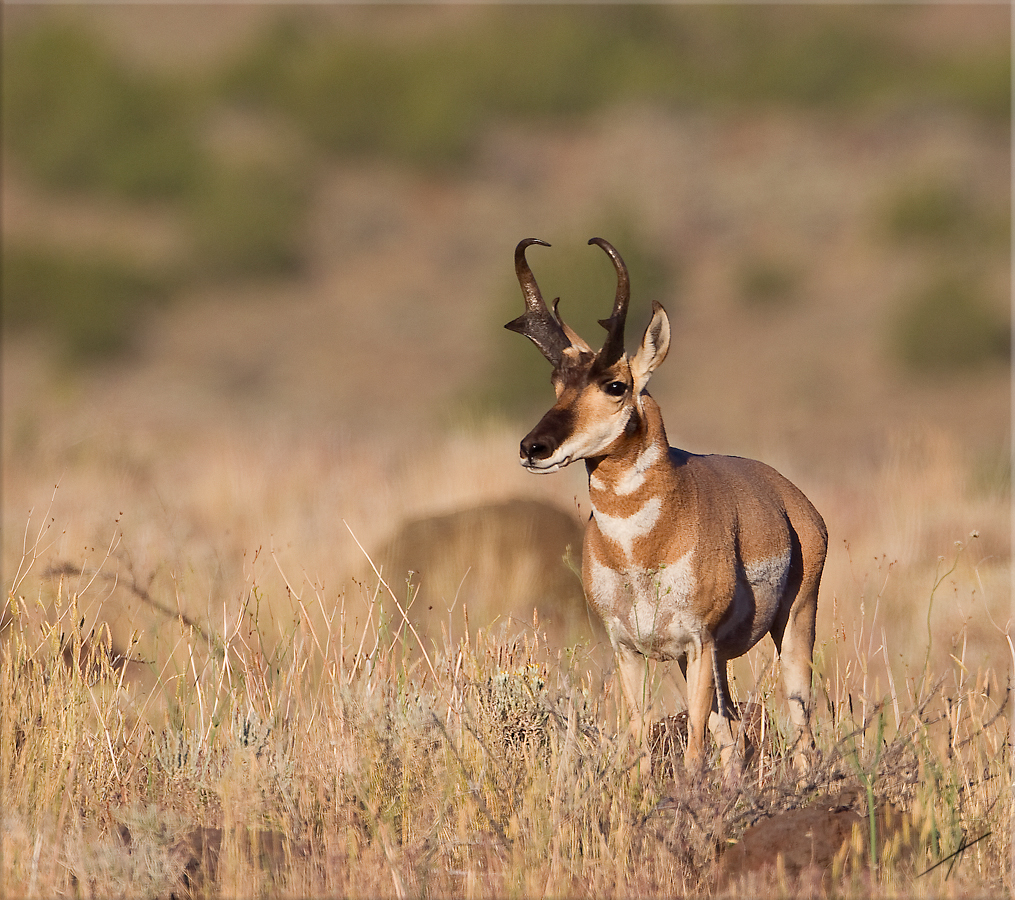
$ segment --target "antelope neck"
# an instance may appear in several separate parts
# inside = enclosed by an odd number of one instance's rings
[[[668,443],[658,407],[648,395],[643,395],[642,412],[633,414],[640,420],[630,434],[623,435],[605,455],[587,461],[590,497],[593,507],[604,511],[619,501],[644,499],[644,489],[653,479],[653,471],[668,466]]]

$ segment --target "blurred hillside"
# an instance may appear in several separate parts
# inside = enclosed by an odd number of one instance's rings
[[[516,463],[517,442],[551,401],[547,364],[528,342],[502,327],[522,309],[511,257],[517,240],[534,235],[554,244],[529,253],[544,293],[593,344],[616,287],[608,260],[587,238],[605,236],[628,260],[634,290],[628,340],[636,342],[653,298],[665,304],[674,325],[670,356],[651,382],[673,443],[689,450],[758,456],[790,475],[824,513],[831,536],[817,631],[832,656],[856,633],[877,633],[910,662],[965,653],[946,639],[961,632],[972,657],[1007,665],[1010,580],[1010,11],[1003,5],[566,6],[3,5],[3,563],[5,587],[46,616],[70,593],[88,596],[123,650],[141,633],[151,660],[172,658],[177,624],[195,621],[214,634],[256,609],[281,636],[308,599],[317,615],[357,614],[342,585],[364,562],[354,540],[377,549],[407,520],[527,495],[587,516],[584,470],[536,480]],[[477,546],[476,571],[502,550]]]
[[[1008,434],[1010,118],[1009,12],[1001,6],[795,7],[530,7],[14,6],[4,6],[3,251],[5,445],[30,454],[60,425],[71,444],[80,428],[182,429],[235,421],[345,435],[405,435],[515,415],[527,421],[550,397],[544,362],[529,345],[500,327],[521,307],[510,256],[517,239],[534,234],[555,245],[530,255],[545,292],[593,342],[612,295],[611,268],[585,241],[594,234],[608,237],[629,260],[634,286],[633,336],[653,298],[666,303],[676,326],[670,358],[653,383],[675,442],[690,449],[769,455],[835,471],[845,460],[877,458],[891,435],[932,426],[992,464],[1004,456]]]

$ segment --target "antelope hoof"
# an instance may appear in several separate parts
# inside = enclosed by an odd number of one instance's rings
[[[815,752],[813,748],[806,750],[798,750],[793,757],[793,764],[798,776],[803,777],[807,775],[811,769],[814,761]]]
[[[736,789],[741,783],[744,771],[742,765],[734,764],[724,769],[722,781],[722,790],[724,791]]]
[[[644,783],[650,780],[652,776],[652,761],[649,753],[643,751],[639,759],[639,772],[642,783]]]
[[[705,758],[700,749],[691,747],[690,744],[685,751],[684,758],[685,771],[691,774],[697,774],[703,771]]]

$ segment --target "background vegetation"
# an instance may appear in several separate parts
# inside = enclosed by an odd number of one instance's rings
[[[879,108],[900,115],[931,103],[1004,125],[1010,111],[1010,60],[1006,49],[970,52],[910,46],[885,27],[885,16],[862,9],[824,9],[806,16],[749,7],[634,7],[594,7],[581,13],[555,8],[493,10],[467,28],[425,30],[418,37],[320,27],[315,15],[295,10],[274,18],[246,45],[200,70],[170,75],[131,68],[100,35],[67,17],[48,16],[15,31],[5,43],[3,74],[4,153],[47,191],[113,195],[132,203],[171,203],[182,217],[190,248],[174,278],[246,278],[291,274],[300,268],[310,193],[324,159],[381,161],[445,175],[468,170],[486,133],[498,122],[575,122],[625,104],[648,104],[670,111],[797,109],[832,115]],[[885,227],[894,240],[956,246],[986,243],[1007,254],[1007,218],[954,185],[931,183],[902,189],[885,211]],[[106,310],[95,291],[76,312],[65,302],[13,303],[9,323],[51,326],[77,356],[103,355],[123,347],[136,316],[121,316],[123,305],[144,306],[151,290],[111,290]],[[1007,355],[1003,320],[963,295],[948,324],[935,325],[933,308],[912,300],[898,328],[911,334],[888,344],[903,365],[926,369],[906,343],[922,343],[926,330],[961,328],[963,351],[933,355],[935,368],[963,367],[968,357]],[[227,155],[209,139],[209,123],[233,109],[276,123],[281,119],[293,137],[272,150],[230,147]],[[786,292],[787,266],[747,263],[742,279],[748,303]],[[53,259],[56,247],[4,247],[16,269],[34,265],[19,254]],[[68,323],[94,316],[105,322],[89,335]],[[120,263],[119,282],[133,281],[129,263]],[[38,289],[12,283],[15,295]]]

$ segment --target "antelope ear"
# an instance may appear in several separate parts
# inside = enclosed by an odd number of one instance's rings
[[[653,315],[644,336],[640,347],[630,363],[634,382],[634,391],[635,397],[644,389],[651,375],[667,356],[670,340],[670,328],[667,314],[661,305],[653,300]]]

